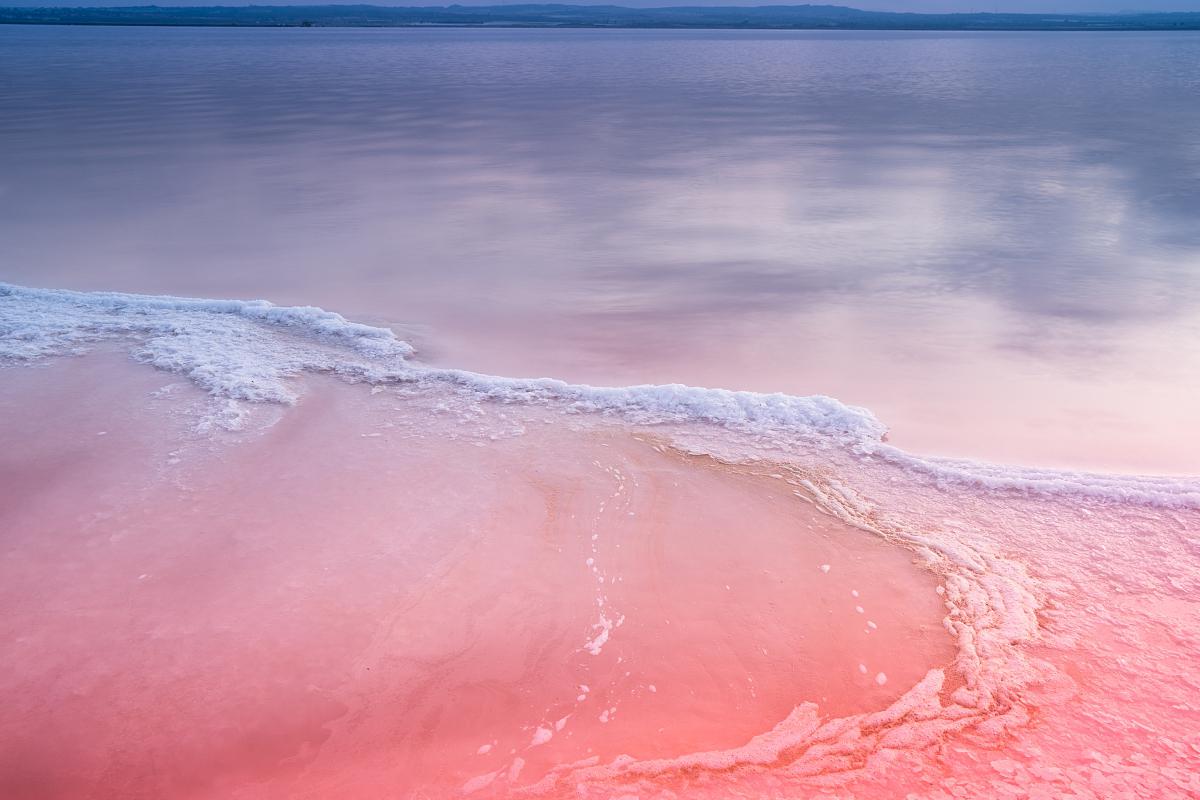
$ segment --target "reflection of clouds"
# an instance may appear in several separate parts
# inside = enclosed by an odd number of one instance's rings
[[[591,313],[622,315],[628,317],[643,314],[652,319],[665,312],[673,316],[738,314],[749,311],[801,309],[804,302],[812,302],[833,292],[852,292],[855,287],[848,277],[822,271],[781,271],[772,263],[703,261],[684,265],[650,264],[631,269],[601,272],[594,277],[597,290],[587,305]]]
[[[225,296],[264,296],[285,304],[320,304],[357,318],[427,322],[432,330],[403,329],[428,359],[484,371],[620,384],[671,381],[772,391],[823,392],[876,410],[906,447],[965,455],[1107,464],[1112,452],[1143,453],[1135,468],[1196,470],[1194,447],[1178,432],[1196,430],[1200,369],[1200,108],[1200,36],[908,35],[869,33],[113,29],[0,27],[0,279],[35,285]]]
[[[602,249],[622,256],[589,274],[602,297],[628,292],[647,313],[727,308],[734,314],[749,307],[795,309],[827,292],[858,293],[865,299],[906,282],[917,291],[980,294],[1024,315],[1072,318],[1092,325],[1149,320],[1190,311],[1196,304],[1196,277],[1181,267],[1196,256],[1171,251],[1154,239],[1163,221],[1149,220],[1122,186],[1129,177],[1113,165],[1073,163],[1072,153],[1016,149],[931,155],[918,147],[878,154],[863,146],[848,153],[827,147],[796,152],[781,146],[754,150],[755,155],[690,153],[689,162],[722,165],[698,181],[691,169],[640,184],[632,202],[613,211],[622,221],[602,242]]]
[[[636,314],[684,315],[801,310],[831,293],[868,304],[901,289],[945,295],[946,312],[963,294],[987,297],[1033,328],[1039,318],[1067,318],[1097,330],[1193,312],[1198,302],[1200,151],[1191,132],[1200,128],[1198,37],[963,36],[706,32],[335,31],[258,33],[246,31],[107,31],[64,29],[5,33],[0,62],[15,90],[0,98],[0,123],[10,146],[3,155],[2,231],[14,249],[45,268],[110,252],[129,285],[164,261],[225,264],[270,275],[272,285],[370,285],[379,305],[407,309],[414,294],[446,305],[480,299],[532,314],[561,303],[602,323]],[[46,246],[47,231],[72,217],[75,242]],[[40,56],[56,40],[72,54]]]

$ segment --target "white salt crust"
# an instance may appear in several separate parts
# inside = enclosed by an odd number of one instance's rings
[[[217,398],[256,403],[294,404],[300,390],[295,380],[306,373],[330,373],[375,384],[403,383],[450,386],[484,399],[506,402],[558,404],[571,410],[617,415],[635,424],[708,423],[741,433],[788,442],[835,444],[902,466],[914,479],[1036,494],[1073,495],[1175,508],[1200,508],[1200,492],[1195,481],[1171,478],[1110,475],[994,465],[966,459],[927,458],[909,454],[884,442],[886,427],[867,409],[846,405],[828,396],[798,396],[693,387],[679,384],[597,387],[544,378],[509,378],[427,366],[412,359],[414,349],[388,329],[351,322],[338,314],[313,307],[281,307],[262,300],[212,300],[102,292],[93,293],[28,288],[0,282],[0,363],[27,363],[51,356],[84,353],[88,345],[106,341],[128,341],[135,360],[184,376]]]

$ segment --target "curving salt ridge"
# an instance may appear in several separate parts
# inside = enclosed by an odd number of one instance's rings
[[[919,481],[968,485],[981,489],[1084,497],[1173,508],[1200,508],[1200,487],[1195,480],[1124,476],[991,465],[971,460],[918,457],[882,442],[887,428],[869,411],[822,396],[806,397],[671,385],[596,387],[548,379],[506,378],[432,367],[410,360],[415,350],[388,329],[351,322],[338,314],[314,307],[281,307],[265,301],[219,300],[30,288],[0,283],[0,361],[23,363],[53,356],[85,352],[88,345],[106,341],[130,342],[134,359],[186,377],[216,397],[238,401],[292,404],[298,397],[295,379],[306,373],[330,373],[374,383],[411,383],[450,386],[482,398],[510,402],[565,404],[570,410],[614,414],[638,424],[704,422],[784,444],[836,444],[897,465]]]
[[[32,314],[23,324],[13,318],[2,318],[6,324],[2,331],[4,339],[28,337],[32,342],[61,328],[46,329],[47,323],[55,323],[55,309],[74,308],[79,315],[109,314],[107,325],[98,319],[86,319],[101,333],[107,327],[114,333],[123,330],[131,332],[139,329],[135,318],[178,312],[197,314],[223,314],[295,329],[314,335],[339,339],[359,350],[374,355],[411,354],[411,347],[397,339],[391,330],[348,321],[341,315],[312,306],[282,307],[264,300],[218,300],[105,292],[89,292],[21,287],[0,282],[0,297],[26,301],[26,307],[17,309]],[[148,323],[146,329],[162,328]]]
[[[573,410],[617,413],[641,423],[704,421],[746,429],[761,434],[804,434],[856,440],[881,439],[885,428],[865,409],[849,407],[831,398],[703,389],[678,385],[615,388],[574,385],[551,379],[510,379],[430,367],[407,361],[414,349],[389,330],[350,322],[340,315],[312,307],[279,307],[265,301],[210,300],[37,289],[0,284],[0,359],[25,362],[55,355],[82,352],[88,344],[123,339],[135,343],[134,358],[156,367],[187,376],[215,396],[254,402],[293,403],[297,397],[293,379],[307,372],[331,372],[370,382],[427,382],[458,387],[483,398],[511,402],[566,401]]]
[[[291,404],[299,397],[295,379],[306,373],[334,373],[355,381],[449,386],[481,398],[514,403],[556,403],[571,410],[617,415],[636,424],[706,423],[782,444],[838,445],[898,465],[916,480],[972,486],[981,489],[1084,497],[1173,508],[1200,508],[1200,483],[1183,479],[1109,475],[993,465],[970,460],[919,457],[884,443],[886,428],[868,409],[846,405],[833,398],[701,388],[674,384],[599,388],[549,379],[508,378],[427,366],[411,360],[414,349],[388,329],[352,322],[338,314],[315,307],[284,307],[262,300],[219,300],[30,288],[0,282],[0,363],[27,363],[52,356],[83,353],[89,345],[107,341],[129,342],[133,358],[160,369],[183,375],[214,396],[237,401]]]
[[[342,365],[353,367],[358,358],[379,362],[404,359],[413,349],[388,330],[350,322],[337,314],[312,307],[279,307],[265,301],[234,301],[37,289],[0,284],[0,360],[26,362],[54,355],[83,352],[89,344],[119,339],[135,344],[134,357],[157,368],[184,375],[215,396],[251,402],[292,403],[297,397],[289,379],[305,372],[335,371]]]

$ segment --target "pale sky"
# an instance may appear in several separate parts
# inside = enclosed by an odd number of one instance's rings
[[[0,6],[90,6],[94,7],[148,5],[168,6],[259,5],[334,5],[363,3],[384,6],[439,6],[455,4],[468,6],[522,4],[544,2],[568,3],[574,5],[615,5],[631,7],[803,5],[793,0],[0,0]],[[826,4],[878,11],[939,12],[1003,12],[1026,13],[1049,12],[1109,12],[1200,11],[1200,0],[844,0],[815,0],[814,5]]]
[[[1047,12],[1060,11],[1077,12],[1166,11],[1200,11],[1200,0],[990,0],[897,0],[862,0],[858,2],[833,3],[866,10],[933,12]],[[761,3],[728,3],[732,5],[756,5]],[[663,3],[673,5],[677,3]]]
[[[1049,12],[1107,12],[1200,11],[1200,0],[845,0],[812,0],[813,5],[828,4],[875,11],[941,12],[1003,12],[1026,13]],[[622,5],[634,7],[686,6],[733,6],[802,5],[804,2],[789,0],[583,0],[544,0],[548,2],[568,2],[575,5]],[[447,0],[445,4],[456,2],[461,5],[500,5],[509,2],[537,2],[537,0]],[[414,5],[435,5],[431,0],[406,0]],[[398,5],[403,3],[374,0],[380,4]]]

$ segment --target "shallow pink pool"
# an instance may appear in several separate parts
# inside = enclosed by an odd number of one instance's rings
[[[503,379],[424,366],[386,332],[315,311],[204,301],[49,293],[7,287],[0,312],[37,322],[9,343],[1,394],[0,525],[3,529],[0,748],[4,792],[15,797],[478,797],[1055,796],[1192,796],[1197,792],[1200,590],[1200,487],[1194,481],[1080,474],[921,458],[884,443],[870,413],[829,400],[650,386],[613,390],[551,382]],[[53,356],[83,346],[94,352],[74,359]]]

